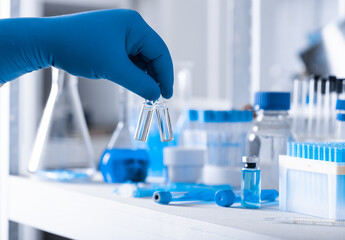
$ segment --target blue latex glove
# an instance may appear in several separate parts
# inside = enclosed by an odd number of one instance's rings
[[[28,18],[6,19],[0,20],[0,82],[4,83],[12,80],[28,72],[52,66],[63,69],[74,75],[94,79],[107,79],[117,83],[143,97],[150,100],[158,99],[161,93],[164,98],[170,98],[173,93],[173,67],[168,48],[159,36],[142,18],[137,12],[130,10],[117,10],[94,11],[77,14],[45,18]]]

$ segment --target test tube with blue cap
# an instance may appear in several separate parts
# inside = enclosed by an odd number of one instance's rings
[[[215,202],[219,206],[225,207],[229,207],[236,203],[241,203],[241,196],[239,191],[235,191],[230,188],[223,185],[224,186],[205,187],[204,189],[200,188],[190,189],[186,189],[186,191],[164,190],[154,192],[153,197],[154,202],[161,204],[166,205],[172,202]],[[274,189],[261,190],[261,202],[274,202],[279,195],[278,191]]]

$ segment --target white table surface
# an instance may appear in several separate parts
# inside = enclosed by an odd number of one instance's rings
[[[116,185],[102,183],[72,184],[47,182],[16,176],[10,176],[9,183],[8,209],[9,219],[13,221],[29,225],[36,228],[74,239],[219,239],[345,239],[345,227],[323,226],[288,224],[271,222],[266,218],[291,217],[309,217],[299,214],[279,211],[277,206],[264,207],[258,210],[244,209],[234,207],[230,208],[219,207],[215,204],[195,204],[161,205],[155,203],[150,199],[140,199],[120,197],[112,193]]]

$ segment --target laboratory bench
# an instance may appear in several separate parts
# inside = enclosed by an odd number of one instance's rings
[[[8,183],[8,216],[9,220],[27,225],[62,236],[74,239],[147,239],[196,239],[200,240],[233,239],[345,239],[345,227],[305,225],[272,222],[269,218],[309,217],[299,214],[279,211],[277,205],[254,210],[250,209],[242,209],[238,207],[224,208],[220,207],[215,204],[192,204],[160,205],[155,203],[149,198],[128,198],[115,195],[113,192],[117,185],[99,182],[85,183],[68,183],[48,182],[21,176],[9,176]]]

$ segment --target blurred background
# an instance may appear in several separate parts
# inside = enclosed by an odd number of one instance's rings
[[[12,17],[52,16],[99,9],[126,8],[137,10],[154,30],[164,39],[171,53],[175,67],[175,96],[169,102],[169,108],[182,109],[183,99],[188,98],[188,107],[221,109],[240,108],[246,104],[252,104],[255,91],[291,91],[293,87],[293,75],[306,73],[306,68],[300,55],[307,47],[313,45],[319,36],[318,32],[321,28],[345,15],[345,1],[340,0],[173,0],[11,0]],[[11,158],[19,158],[19,166],[11,166],[13,172],[26,173],[26,167],[41,116],[51,88],[51,69],[45,70],[29,74],[12,83],[11,92],[11,120],[14,128],[11,128],[11,141],[16,142],[19,147],[12,150]],[[83,108],[97,157],[101,154],[118,121],[117,85],[107,80],[98,80],[80,79],[78,88]],[[178,79],[178,69],[183,67],[188,69],[188,84]],[[45,239],[53,239],[49,234]],[[178,117],[173,117],[175,123]]]
[[[13,10],[20,16],[50,16],[73,13],[98,9],[117,8],[129,8],[137,10],[150,25],[155,29],[168,45],[176,68],[187,65],[191,74],[188,92],[191,107],[234,108],[239,108],[252,102],[253,93],[259,90],[264,91],[290,91],[292,87],[292,75],[305,72],[305,67],[299,56],[300,52],[313,42],[313,34],[327,24],[338,19],[344,9],[344,1],[334,0],[283,0],[279,1],[269,0],[254,1],[248,0],[111,0],[12,0]],[[117,122],[117,108],[116,85],[111,82],[104,80],[97,81],[85,79],[79,82],[79,92],[89,128],[94,135],[101,134],[111,134]],[[50,69],[23,77],[33,79],[29,81],[21,80],[19,84],[24,84],[33,90],[21,95],[26,106],[27,118],[32,119],[32,123],[37,126],[50,91]],[[179,96],[179,90],[175,88],[175,93]],[[34,134],[34,128],[30,128]]]

